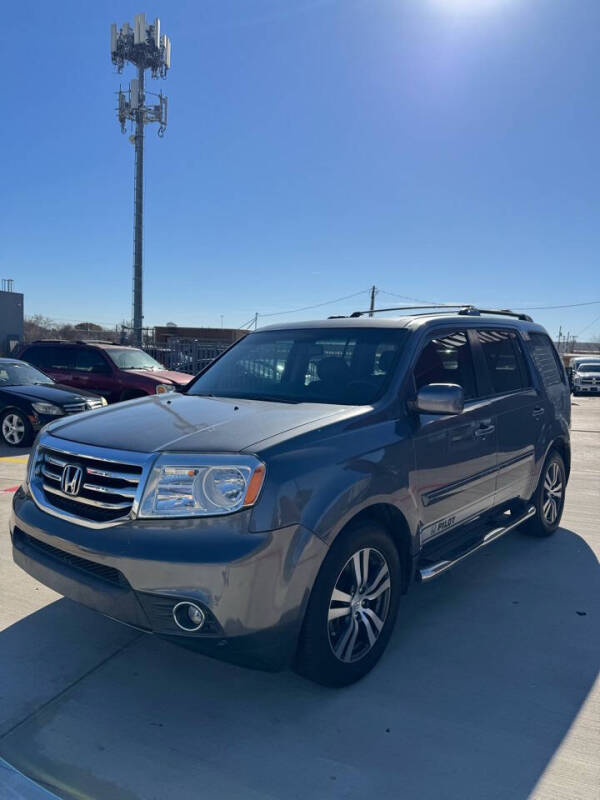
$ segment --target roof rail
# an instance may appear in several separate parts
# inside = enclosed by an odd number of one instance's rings
[[[37,339],[32,341],[31,344],[48,343],[63,343],[69,341],[65,339],[53,338],[48,338],[46,339]]]
[[[513,311],[509,309],[485,309],[469,306],[457,312],[461,315],[471,315],[478,316],[482,314],[486,314],[506,316],[510,316],[523,321],[533,322],[532,317],[524,313]]]
[[[370,315],[374,313],[382,313],[394,311],[414,311],[428,309],[443,309],[447,311],[455,309],[458,315],[473,316],[479,316],[482,314],[489,314],[515,317],[522,321],[533,321],[529,315],[519,312],[515,312],[508,309],[485,309],[479,308],[470,304],[431,304],[433,305],[409,306],[403,306],[364,310],[352,312],[349,316],[351,318],[358,318],[365,315]]]
[[[86,339],[84,340],[76,340],[75,344],[105,344],[112,345],[116,343],[110,340],[94,339]]]

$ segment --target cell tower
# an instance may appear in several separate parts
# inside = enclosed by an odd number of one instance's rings
[[[116,24],[111,24],[111,59],[118,72],[122,72],[126,61],[137,67],[137,78],[130,81],[129,89],[119,90],[117,112],[122,132],[126,132],[127,120],[135,124],[135,133],[129,138],[135,145],[134,224],[133,297],[133,321],[134,341],[138,346],[142,346],[143,314],[142,302],[143,286],[143,182],[144,158],[144,125],[153,121],[159,124],[158,135],[163,137],[167,123],[167,96],[145,91],[145,70],[150,69],[153,78],[165,78],[171,63],[171,43],[169,37],[161,33],[160,21],[157,17],[152,25],[146,25],[145,14],[137,14],[134,19],[133,29],[127,22],[119,30]],[[159,100],[156,104],[147,104],[147,94]]]

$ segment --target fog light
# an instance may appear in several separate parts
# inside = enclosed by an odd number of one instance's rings
[[[205,615],[201,608],[197,605],[188,601],[183,601],[176,604],[173,609],[173,619],[179,628],[187,632],[194,632],[200,629],[205,624]]]

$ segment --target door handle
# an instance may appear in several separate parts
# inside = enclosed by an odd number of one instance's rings
[[[546,410],[542,407],[536,407],[532,412],[532,416],[535,418],[539,418],[542,417]]]
[[[487,426],[482,426],[476,429],[474,433],[475,437],[480,438],[489,435],[495,431],[495,425],[489,425]]]

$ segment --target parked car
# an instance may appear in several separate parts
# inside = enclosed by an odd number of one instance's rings
[[[56,383],[49,377],[25,362],[19,360],[0,358],[0,442],[11,447],[24,447],[30,444],[35,434],[46,424],[60,417],[99,408],[107,404],[105,398],[87,391],[75,391],[70,388]]]
[[[108,342],[76,342],[41,340],[25,346],[20,355],[22,359],[32,363],[61,383],[78,389],[83,388],[101,393],[111,403],[169,391],[185,386],[194,377],[188,374],[167,370],[156,360],[139,348],[118,345]]]
[[[121,621],[221,659],[273,670],[292,663],[300,673],[324,685],[339,686],[358,680],[376,664],[390,639],[400,599],[414,580],[431,580],[519,525],[538,538],[551,535],[560,523],[570,465],[570,396],[564,368],[546,331],[525,315],[467,309],[381,320],[364,316],[266,327],[241,339],[197,377],[183,393],[161,395],[102,410],[88,418],[55,422],[39,436],[24,486],[15,494],[10,524],[15,563],[54,590]]]
[[[596,361],[592,361],[587,359],[579,362],[572,374],[572,387],[574,396],[585,394],[596,394],[600,393],[600,359]]]

